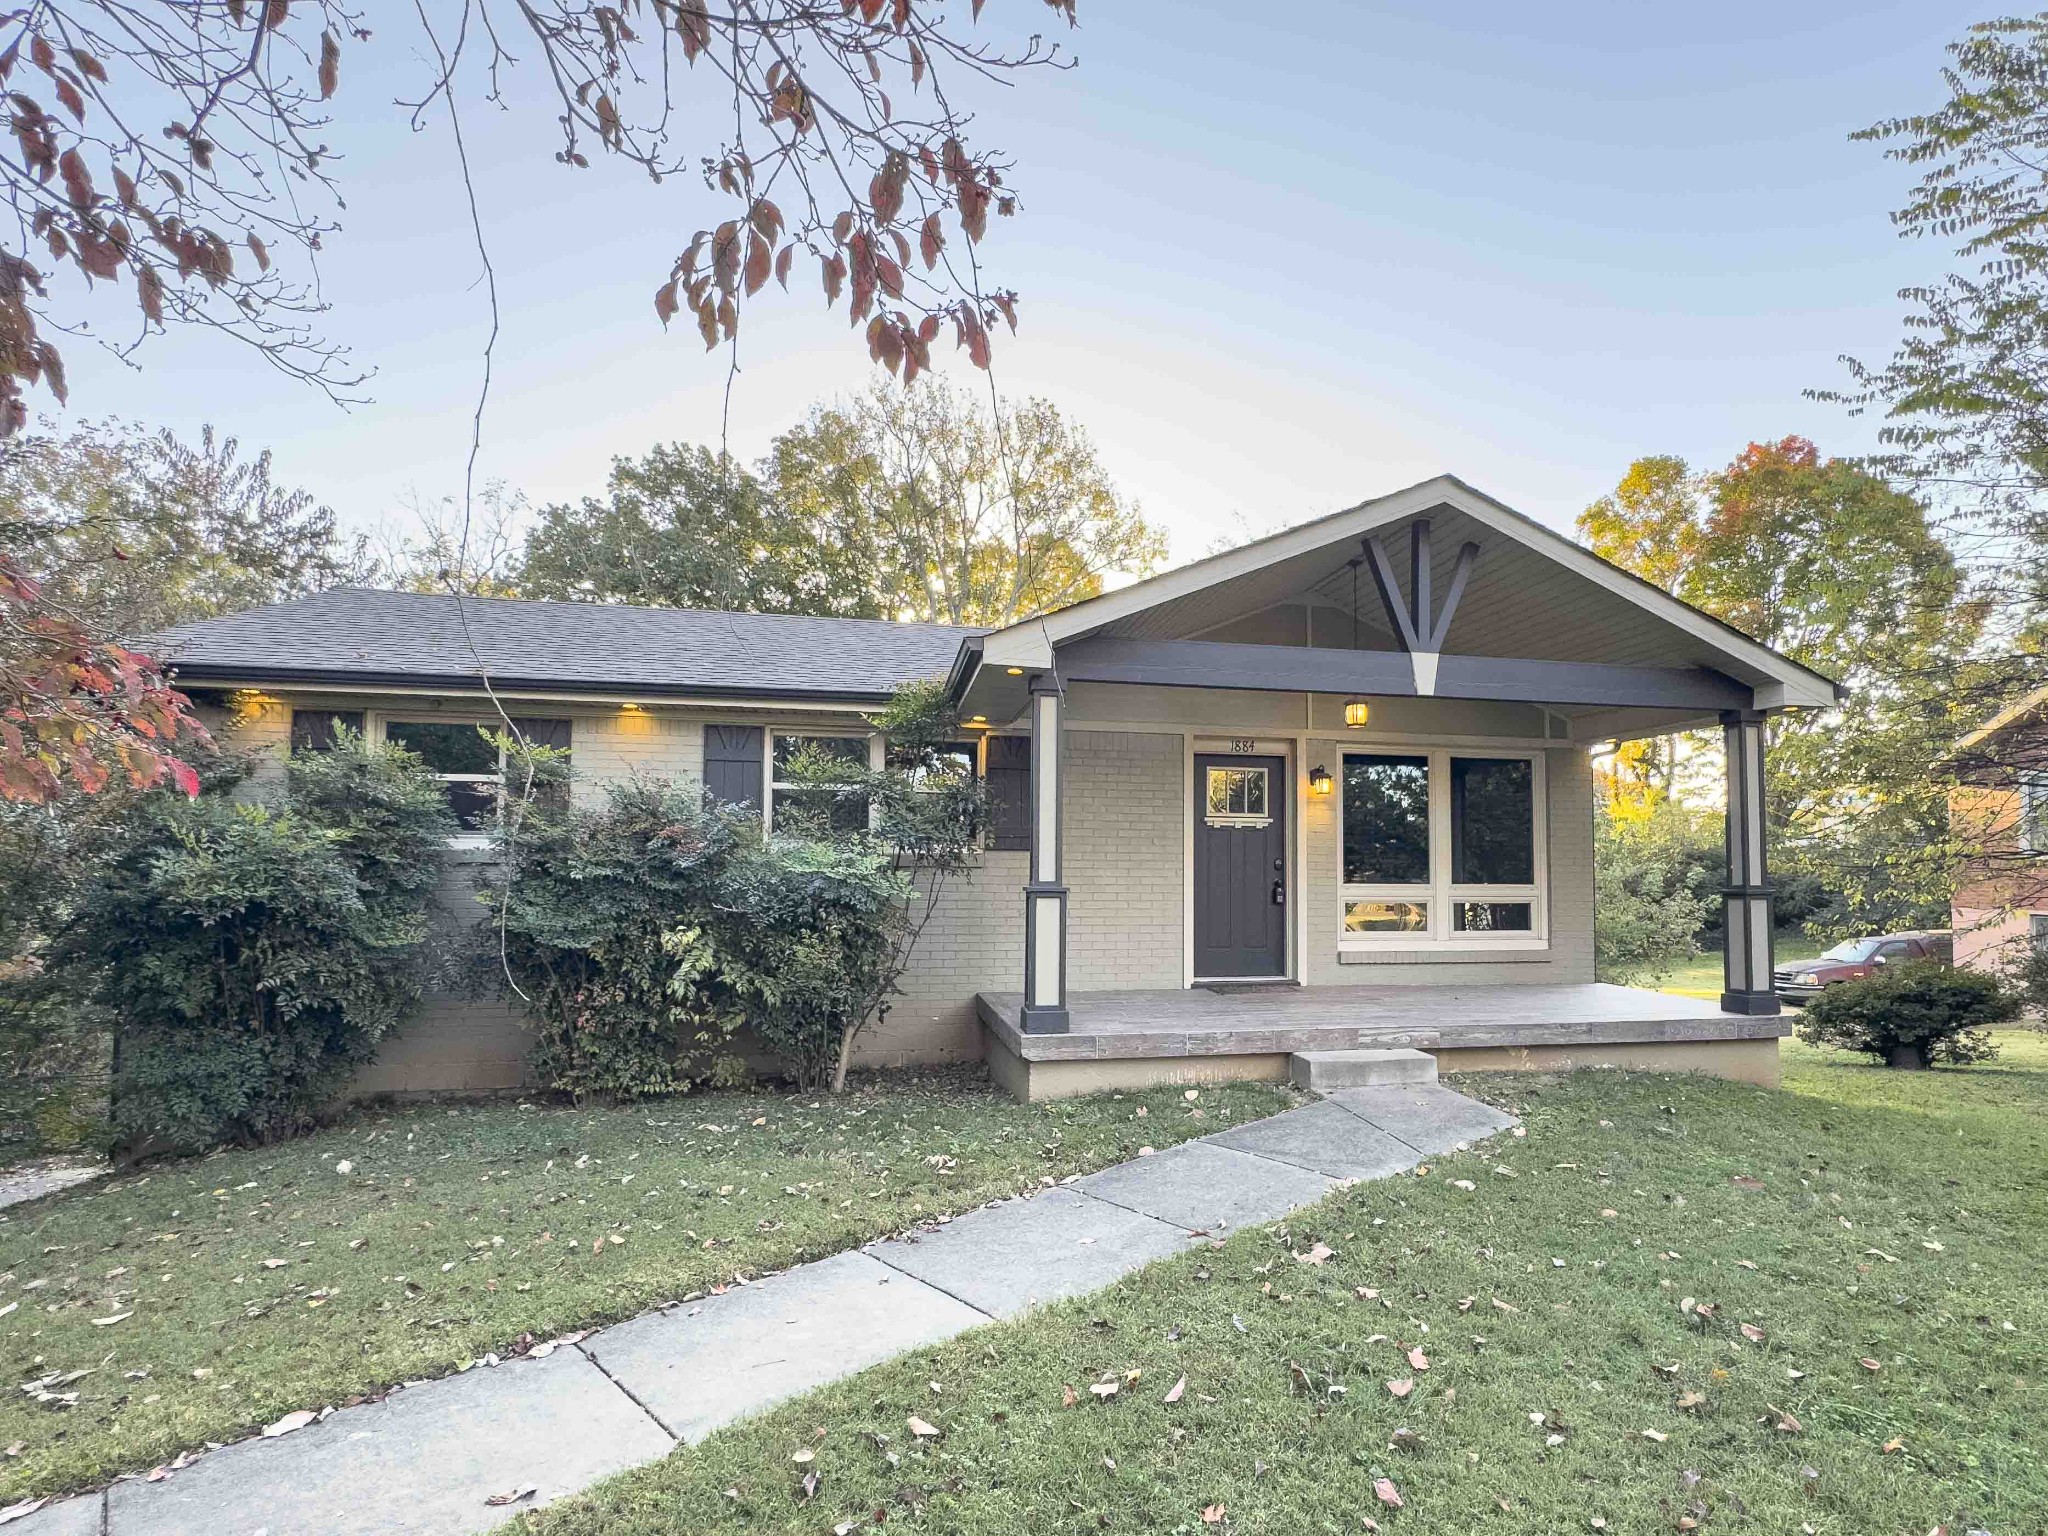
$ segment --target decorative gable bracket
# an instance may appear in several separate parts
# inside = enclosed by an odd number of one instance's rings
[[[1404,602],[1388,550],[1378,534],[1367,535],[1362,542],[1380,596],[1399,647],[1410,656],[1417,696],[1433,696],[1436,691],[1438,663],[1449,629],[1481,548],[1476,542],[1462,545],[1440,608],[1432,615],[1431,523],[1427,518],[1416,518],[1411,525],[1409,594]]]

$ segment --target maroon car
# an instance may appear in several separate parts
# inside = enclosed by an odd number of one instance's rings
[[[1882,967],[1911,960],[1931,960],[1948,965],[1952,959],[1951,934],[1944,932],[1909,932],[1845,940],[1814,959],[1792,962],[1774,970],[1774,989],[1781,999],[1794,1004],[1803,1004],[1828,986],[1869,976]]]

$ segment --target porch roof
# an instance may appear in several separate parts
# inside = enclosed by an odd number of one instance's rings
[[[1838,701],[1838,685],[1450,476],[1442,476],[1288,531],[967,642],[952,675],[955,694],[992,719],[1007,718],[1023,705],[1023,676],[1038,670],[1086,680],[1287,691],[1507,699],[1540,704],[1585,724],[1574,736],[1628,734],[1637,727],[1665,730],[1716,718],[1722,710],[1828,706]],[[1397,572],[1386,545],[1420,522],[1421,532]]]

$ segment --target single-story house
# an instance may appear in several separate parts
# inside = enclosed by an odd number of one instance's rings
[[[1949,756],[1951,829],[1968,849],[1952,900],[1951,919],[1956,964],[1985,969],[2003,969],[2019,958],[2021,947],[2048,942],[2048,687],[2022,697],[1961,740]]]
[[[1837,685],[1452,478],[1440,477],[1155,577],[999,630],[341,590],[180,628],[161,638],[178,680],[245,741],[315,743],[342,721],[415,747],[447,778],[451,801],[481,845],[499,765],[469,726],[493,716],[484,683],[543,740],[569,748],[578,796],[634,772],[683,776],[775,823],[787,793],[777,774],[797,740],[823,737],[879,758],[886,748],[866,717],[907,679],[944,678],[965,724],[960,754],[987,778],[998,815],[978,869],[950,888],[888,1018],[862,1038],[863,1064],[987,1060],[999,1082],[1031,1097],[1152,1081],[1286,1075],[1292,1052],[1401,1044],[1430,1050],[1446,1068],[1606,1063],[1688,1067],[1773,1082],[1783,1025],[1772,989],[1771,909],[1762,820],[1764,723],[1774,712],[1836,703]],[[1728,743],[1727,981],[1719,1004],[1594,982],[1593,746],[1715,725]],[[363,1091],[502,1089],[522,1081],[525,1031],[509,1008],[449,997],[384,1051]]]

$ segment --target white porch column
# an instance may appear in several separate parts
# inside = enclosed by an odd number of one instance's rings
[[[1063,794],[1062,714],[1063,701],[1056,675],[1038,672],[1031,677],[1031,830],[1030,879],[1025,889],[1024,1001],[1020,1026],[1025,1033],[1065,1033],[1069,1028],[1066,983],[1066,935],[1067,889],[1063,883],[1061,849],[1061,805]]]
[[[1722,1011],[1752,1015],[1776,1014],[1780,1009],[1773,982],[1773,901],[1767,873],[1765,815],[1765,715],[1746,710],[1722,713],[1726,763],[1726,818],[1727,882],[1724,892],[1725,959]]]

